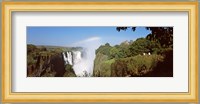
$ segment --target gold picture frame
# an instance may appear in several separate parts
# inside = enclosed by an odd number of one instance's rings
[[[2,34],[2,101],[5,102],[197,102],[198,100],[198,2],[2,2],[2,6],[3,16],[2,25],[3,29]],[[96,11],[94,12],[103,11],[162,11],[184,11],[189,13],[189,73],[189,92],[185,93],[147,93],[88,93],[44,93],[36,92],[34,93],[12,92],[12,82],[11,84],[12,78],[11,74],[12,64],[12,58],[11,54],[12,50],[11,43],[11,32],[12,34],[11,27],[12,29],[11,22],[11,16],[12,12],[16,12],[19,11]]]

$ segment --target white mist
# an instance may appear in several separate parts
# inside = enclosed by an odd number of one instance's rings
[[[79,46],[84,48],[84,51],[85,53],[79,62],[73,65],[73,69],[74,69],[76,75],[79,76],[83,76],[85,71],[91,76],[93,73],[94,62],[95,56],[95,51],[101,44],[101,38],[99,37],[93,37],[86,39],[73,44],[73,46]]]

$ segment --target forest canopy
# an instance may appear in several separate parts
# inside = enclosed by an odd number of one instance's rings
[[[116,76],[120,77],[125,76],[173,76],[172,69],[173,71],[173,27],[146,27],[146,29],[151,31],[152,32],[145,37],[143,37],[139,38],[134,41],[133,40],[129,41],[125,41],[118,45],[112,46],[111,47],[109,43],[104,44],[106,45],[101,45],[96,51],[95,65],[94,70],[94,76],[102,77],[103,76]],[[118,27],[116,29],[118,32],[123,31],[127,31],[125,30],[130,29],[134,32],[138,28],[134,27]],[[100,57],[106,57],[102,60],[99,60]],[[97,64],[101,64],[102,65],[97,65]],[[110,75],[107,74],[110,73]]]

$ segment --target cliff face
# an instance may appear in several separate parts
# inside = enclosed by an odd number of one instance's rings
[[[94,63],[93,76],[96,77],[111,77],[111,64],[115,61],[113,59],[109,60],[107,55],[101,54],[102,53],[97,53],[97,54],[95,58]]]
[[[38,47],[31,45],[33,46],[28,46],[27,53],[27,76],[30,77],[64,77],[62,76],[67,77],[76,76],[71,66],[67,64],[66,66],[62,53],[62,50],[55,48],[55,50],[51,51],[47,51],[49,50],[43,47],[38,48]]]
[[[36,56],[35,55],[36,59],[34,62],[36,63],[28,64],[28,67],[27,72],[28,77],[38,77],[42,76],[47,72],[52,73],[50,74],[48,75],[50,76],[55,76],[55,73],[57,72],[53,72],[53,64],[51,64],[52,60],[51,62],[51,58],[53,55],[52,56],[50,55],[44,56],[40,54]],[[29,60],[28,58],[27,60]]]
[[[66,71],[65,68],[65,66],[63,58],[61,53],[59,54],[57,54],[51,57],[50,62],[49,66],[50,64],[51,66],[51,70],[56,72],[55,77],[62,77]]]

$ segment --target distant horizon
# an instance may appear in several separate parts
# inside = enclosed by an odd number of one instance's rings
[[[69,46],[64,46],[52,45],[42,45],[30,44],[29,43],[26,45],[30,45],[41,46],[47,46],[60,47],[67,47]],[[77,47],[82,47],[80,46],[74,46]]]
[[[40,46],[49,46],[62,47],[73,47],[71,46],[65,46],[53,45],[45,45],[37,44],[27,43],[27,45],[31,45]],[[120,44],[110,45],[112,46],[119,45],[124,42],[126,41],[131,42],[133,40],[126,40],[122,41]],[[81,46],[72,46],[75,47],[83,47]],[[135,41],[134,39],[133,41]],[[142,37],[141,36],[141,38],[142,38]],[[105,44],[106,44],[106,43],[105,42]]]
[[[131,29],[127,29],[126,31],[122,31],[118,32],[114,26],[96,27],[98,26],[92,27],[78,27],[80,26],[74,27],[67,27],[61,26],[63,27],[55,26],[50,27],[44,26],[36,26],[38,27],[32,26],[34,27],[31,26],[27,27],[27,44],[31,44],[39,46],[51,46],[70,47],[83,47],[85,43],[89,43],[90,44],[101,41],[101,44],[109,43],[111,46],[118,45],[125,41],[134,41],[138,38],[145,38],[147,35],[151,33],[151,31],[150,30],[146,30],[145,27],[137,27],[136,31],[132,31]]]

